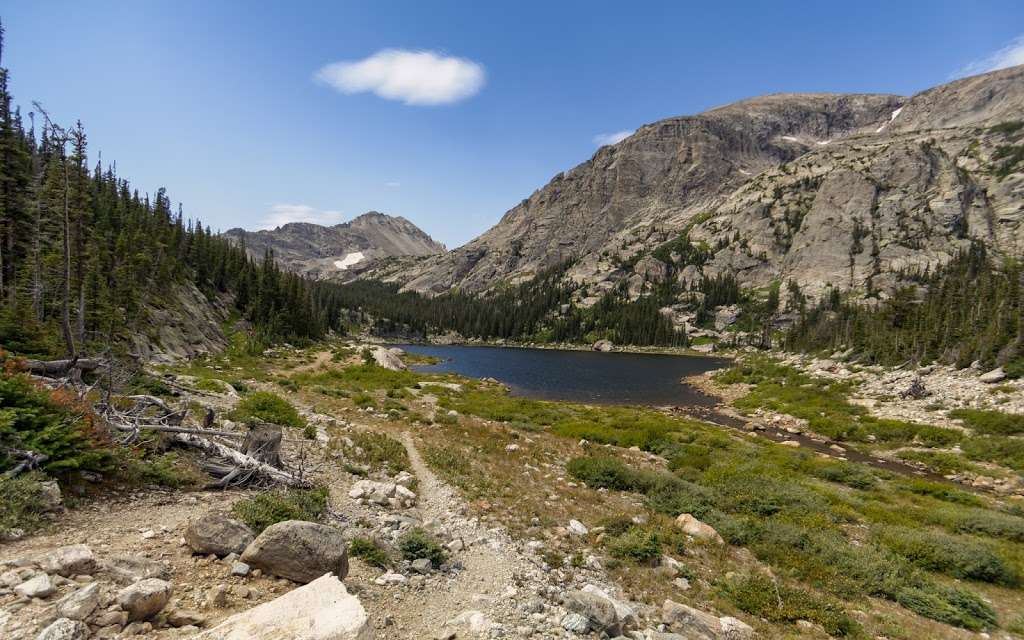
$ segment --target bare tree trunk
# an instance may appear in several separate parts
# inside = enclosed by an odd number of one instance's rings
[[[84,344],[85,340],[85,332],[86,328],[85,324],[86,294],[86,290],[84,278],[83,278],[79,285],[77,325],[78,344]]]
[[[64,287],[62,302],[62,328],[69,358],[74,358],[76,353],[74,338],[72,334],[70,317],[71,279],[70,225],[69,198],[69,174],[66,159],[63,159],[64,179],[64,200],[63,233]]]

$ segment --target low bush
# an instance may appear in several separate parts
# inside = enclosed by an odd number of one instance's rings
[[[1020,543],[1024,541],[1024,517],[977,508],[951,507],[937,509],[933,508],[921,509],[915,514],[922,522],[939,525],[954,533],[968,533],[998,538]]]
[[[961,445],[964,455],[973,460],[991,462],[1005,466],[1019,472],[1024,472],[1024,439],[1004,436],[979,436],[965,439]]]
[[[257,533],[276,523],[289,520],[320,521],[327,509],[329,491],[324,487],[316,487],[311,489],[295,489],[271,491],[240,501],[233,506],[233,514]]]
[[[43,502],[43,489],[40,482],[46,478],[40,474],[31,473],[9,478],[0,474],[0,530],[0,540],[17,531],[28,533],[39,529],[45,521],[41,509]]]
[[[438,543],[434,537],[422,529],[415,528],[403,535],[399,540],[398,547],[404,559],[411,561],[422,558],[429,559],[433,567],[437,568],[446,560],[447,555],[443,547]]]
[[[960,489],[950,483],[929,480],[918,478],[902,478],[896,484],[901,488],[918,495],[926,495],[947,502],[972,506],[984,506],[984,501],[976,495]]]
[[[367,538],[357,537],[350,542],[349,549],[349,554],[362,560],[368,564],[380,568],[387,568],[391,565],[391,560],[390,556],[384,547],[378,541]]]
[[[972,463],[962,455],[950,452],[940,451],[905,450],[899,452],[896,456],[905,461],[921,463],[937,473],[945,475],[967,471],[980,472],[980,467]]]
[[[133,485],[156,485],[174,488],[198,488],[209,479],[191,460],[176,453],[157,454],[137,449],[124,451],[116,454],[118,479]]]
[[[0,473],[12,469],[18,462],[10,453],[16,451],[27,451],[47,457],[40,467],[48,474],[59,478],[77,470],[105,471],[111,463],[111,455],[105,440],[96,426],[91,411],[73,396],[62,391],[52,391],[38,387],[25,375],[0,370]]]
[[[798,620],[807,620],[821,625],[831,637],[858,637],[862,632],[860,625],[850,617],[839,603],[816,595],[807,590],[781,583],[767,575],[758,573],[739,576],[724,583],[721,587],[722,594],[742,611],[775,623],[794,623]]]
[[[402,471],[409,471],[411,467],[407,452],[403,444],[397,440],[383,433],[363,431],[350,434],[352,445],[343,447],[342,452],[347,459],[354,460],[367,467],[372,471],[388,471],[395,473]]]
[[[1006,560],[998,555],[990,546],[963,536],[953,536],[924,530],[899,527],[887,527],[876,534],[883,545],[917,566],[927,570],[943,573],[953,577],[993,583],[1013,587],[1020,583],[1020,577],[1014,567]]]
[[[566,466],[567,471],[572,477],[585,483],[592,488],[605,488],[626,491],[634,491],[643,492],[649,489],[654,480],[647,474],[626,465],[618,459],[607,456],[590,456],[571,459]]]
[[[231,418],[238,421],[244,422],[251,419],[256,419],[275,424],[302,429],[307,425],[306,421],[289,401],[273,393],[264,391],[256,391],[243,398],[231,413]]]
[[[957,409],[949,413],[950,417],[962,420],[967,427],[980,434],[993,435],[1015,435],[1024,434],[1024,416],[1005,413],[999,411],[971,409]]]
[[[662,542],[656,532],[634,525],[619,535],[613,536],[606,536],[604,544],[612,557],[638,564],[650,564],[662,556]]]

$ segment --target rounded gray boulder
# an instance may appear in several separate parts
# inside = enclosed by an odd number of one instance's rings
[[[185,533],[185,540],[189,547],[197,554],[214,554],[220,557],[226,556],[232,553],[240,554],[254,540],[254,533],[247,525],[222,513],[211,512],[190,521]]]
[[[291,520],[274,524],[262,532],[245,550],[241,557],[242,562],[271,574],[301,583],[308,583],[328,573],[332,573],[343,580],[348,571],[347,545],[339,529],[311,522]]]

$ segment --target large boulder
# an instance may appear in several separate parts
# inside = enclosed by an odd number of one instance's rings
[[[392,350],[384,347],[377,346],[372,349],[372,356],[376,364],[383,368],[391,370],[405,370],[407,368],[401,357]]]
[[[609,600],[598,595],[581,591],[569,591],[563,597],[563,604],[568,611],[579,614],[587,619],[588,628],[599,633],[603,632],[612,637],[619,635],[622,631],[620,622],[614,606]]]
[[[150,578],[138,582],[121,590],[117,596],[117,602],[128,614],[130,620],[134,621],[147,619],[157,614],[165,607],[169,600],[172,592],[172,585],[168,582],[160,579]]]
[[[347,545],[339,529],[311,522],[292,520],[274,524],[266,529],[247,547],[241,557],[242,562],[271,574],[301,583],[308,583],[327,573],[333,573],[341,579],[348,575]]]
[[[677,517],[674,525],[684,533],[696,539],[710,541],[719,544],[723,544],[724,542],[720,535],[714,528],[699,520],[690,514],[684,513]]]
[[[222,513],[216,512],[210,512],[189,522],[185,535],[186,544],[197,554],[214,554],[220,557],[226,556],[232,553],[240,554],[254,540],[254,533],[247,525]]]
[[[1005,379],[1006,375],[1003,369],[1001,367],[983,374],[978,378],[980,382],[992,384],[999,382]]]
[[[89,636],[89,628],[83,622],[66,618],[59,618],[46,627],[36,636],[36,640],[86,640]]]
[[[90,575],[97,569],[97,562],[90,547],[83,544],[77,544],[58,548],[41,558],[40,563],[43,569],[50,573],[56,573],[65,577],[77,575]]]
[[[628,604],[613,597],[605,591],[598,587],[592,584],[587,584],[582,588],[582,592],[594,595],[608,601],[614,607],[619,623],[624,630],[633,628],[638,624],[639,620],[633,608]]]
[[[219,625],[197,636],[195,640],[278,640],[284,638],[291,640],[372,640],[373,634],[368,617],[357,597],[348,593],[341,581],[333,575],[325,575],[276,599],[230,617]]]
[[[593,343],[592,348],[594,351],[605,352],[609,352],[613,350],[614,344],[609,340],[605,339],[601,339]]]
[[[671,631],[678,631],[695,640],[750,640],[755,637],[753,628],[738,619],[729,616],[721,617],[669,600],[665,600],[662,611],[662,620]]]

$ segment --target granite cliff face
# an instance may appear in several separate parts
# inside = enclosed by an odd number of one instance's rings
[[[770,95],[648,125],[620,143],[600,148],[590,160],[559,176],[506,213],[496,226],[461,248],[374,275],[403,282],[408,289],[436,293],[455,287],[480,292],[500,282],[518,282],[570,257],[576,261],[568,276],[587,286],[590,297],[627,278],[633,291],[662,272],[650,252],[685,232],[712,253],[707,263],[684,271],[687,280],[731,271],[746,287],[793,280],[812,293],[830,286],[858,290],[885,290],[900,269],[944,262],[974,238],[983,240],[999,253],[1024,253],[1024,182],[1021,158],[1024,130],[1012,124],[1024,118],[1024,66],[952,82],[909,98],[891,95],[791,94]]]
[[[310,223],[289,223],[272,230],[249,232],[239,228],[228,230],[224,235],[237,241],[244,239],[250,255],[261,258],[267,249],[272,250],[281,267],[313,278],[346,280],[386,258],[409,256],[425,256],[443,253],[445,248],[407,219],[369,211],[349,222],[329,227]]]

